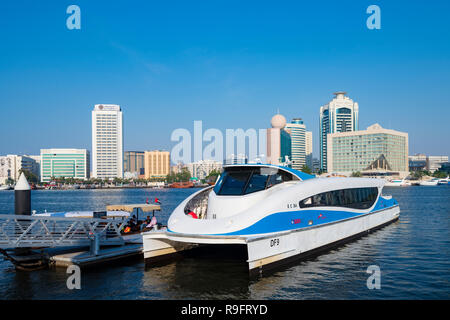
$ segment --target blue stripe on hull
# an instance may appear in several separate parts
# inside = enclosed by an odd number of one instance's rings
[[[287,231],[325,224],[359,216],[368,213],[366,212],[351,212],[343,210],[319,210],[321,209],[311,210],[304,209],[302,210],[282,212],[273,214],[262,219],[253,225],[249,227],[234,232],[216,235],[246,235],[270,233]],[[394,199],[385,199],[380,197],[374,207],[370,212],[378,211],[384,209],[395,206],[399,203]]]
[[[318,209],[314,210],[302,209],[303,210],[281,212],[275,213],[262,219],[251,226],[234,232],[221,234],[204,234],[211,236],[225,236],[261,234],[288,231],[300,229],[339,221],[367,214],[367,212],[351,212],[343,210],[325,210]],[[379,197],[376,204],[370,212],[378,211],[398,205],[398,203],[394,198],[386,199]],[[169,229],[166,231],[175,233],[177,233]]]

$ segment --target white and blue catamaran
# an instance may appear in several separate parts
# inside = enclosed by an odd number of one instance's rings
[[[258,274],[281,263],[304,257],[339,244],[372,231],[398,219],[400,211],[397,201],[389,196],[381,196],[385,180],[369,178],[318,178],[289,168],[271,165],[249,164],[226,166],[216,185],[199,191],[185,199],[173,212],[168,221],[167,229],[143,233],[144,249],[144,256],[147,266],[181,252],[203,246],[216,246],[217,250],[221,250],[221,245],[231,245],[245,248],[250,275]]]

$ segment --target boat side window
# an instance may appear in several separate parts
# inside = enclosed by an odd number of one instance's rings
[[[282,177],[280,174],[274,174],[269,177],[268,184],[268,188],[275,185],[283,182]]]
[[[246,194],[264,190],[266,189],[266,186],[269,175],[268,173],[263,171],[264,170],[254,170],[249,182],[246,188],[245,193]]]
[[[269,188],[277,184],[285,182],[294,180],[294,179],[293,175],[284,171],[280,170],[279,170],[275,173],[270,175],[267,185],[267,188]]]
[[[241,195],[246,185],[251,173],[251,169],[247,171],[232,171],[224,172],[222,177],[220,183],[217,184],[217,192],[215,188],[216,194],[221,195]]]
[[[300,208],[319,207],[321,206],[344,207],[358,209],[365,209],[369,208],[373,205],[377,198],[378,194],[378,189],[375,187],[370,187],[368,188],[355,188],[347,189],[335,190],[314,195],[303,200],[299,202]]]

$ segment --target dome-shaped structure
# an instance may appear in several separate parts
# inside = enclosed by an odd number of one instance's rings
[[[271,124],[272,128],[280,128],[280,129],[284,128],[286,124],[286,120],[284,116],[280,114],[277,114],[273,116],[271,120]]]

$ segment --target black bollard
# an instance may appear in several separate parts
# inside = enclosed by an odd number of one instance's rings
[[[25,176],[23,172],[15,186],[15,215],[31,215],[31,189]],[[17,256],[25,256],[31,253],[30,248],[15,248],[14,253]]]
[[[25,176],[24,173],[22,173],[15,187],[15,215],[31,215],[31,189]]]

